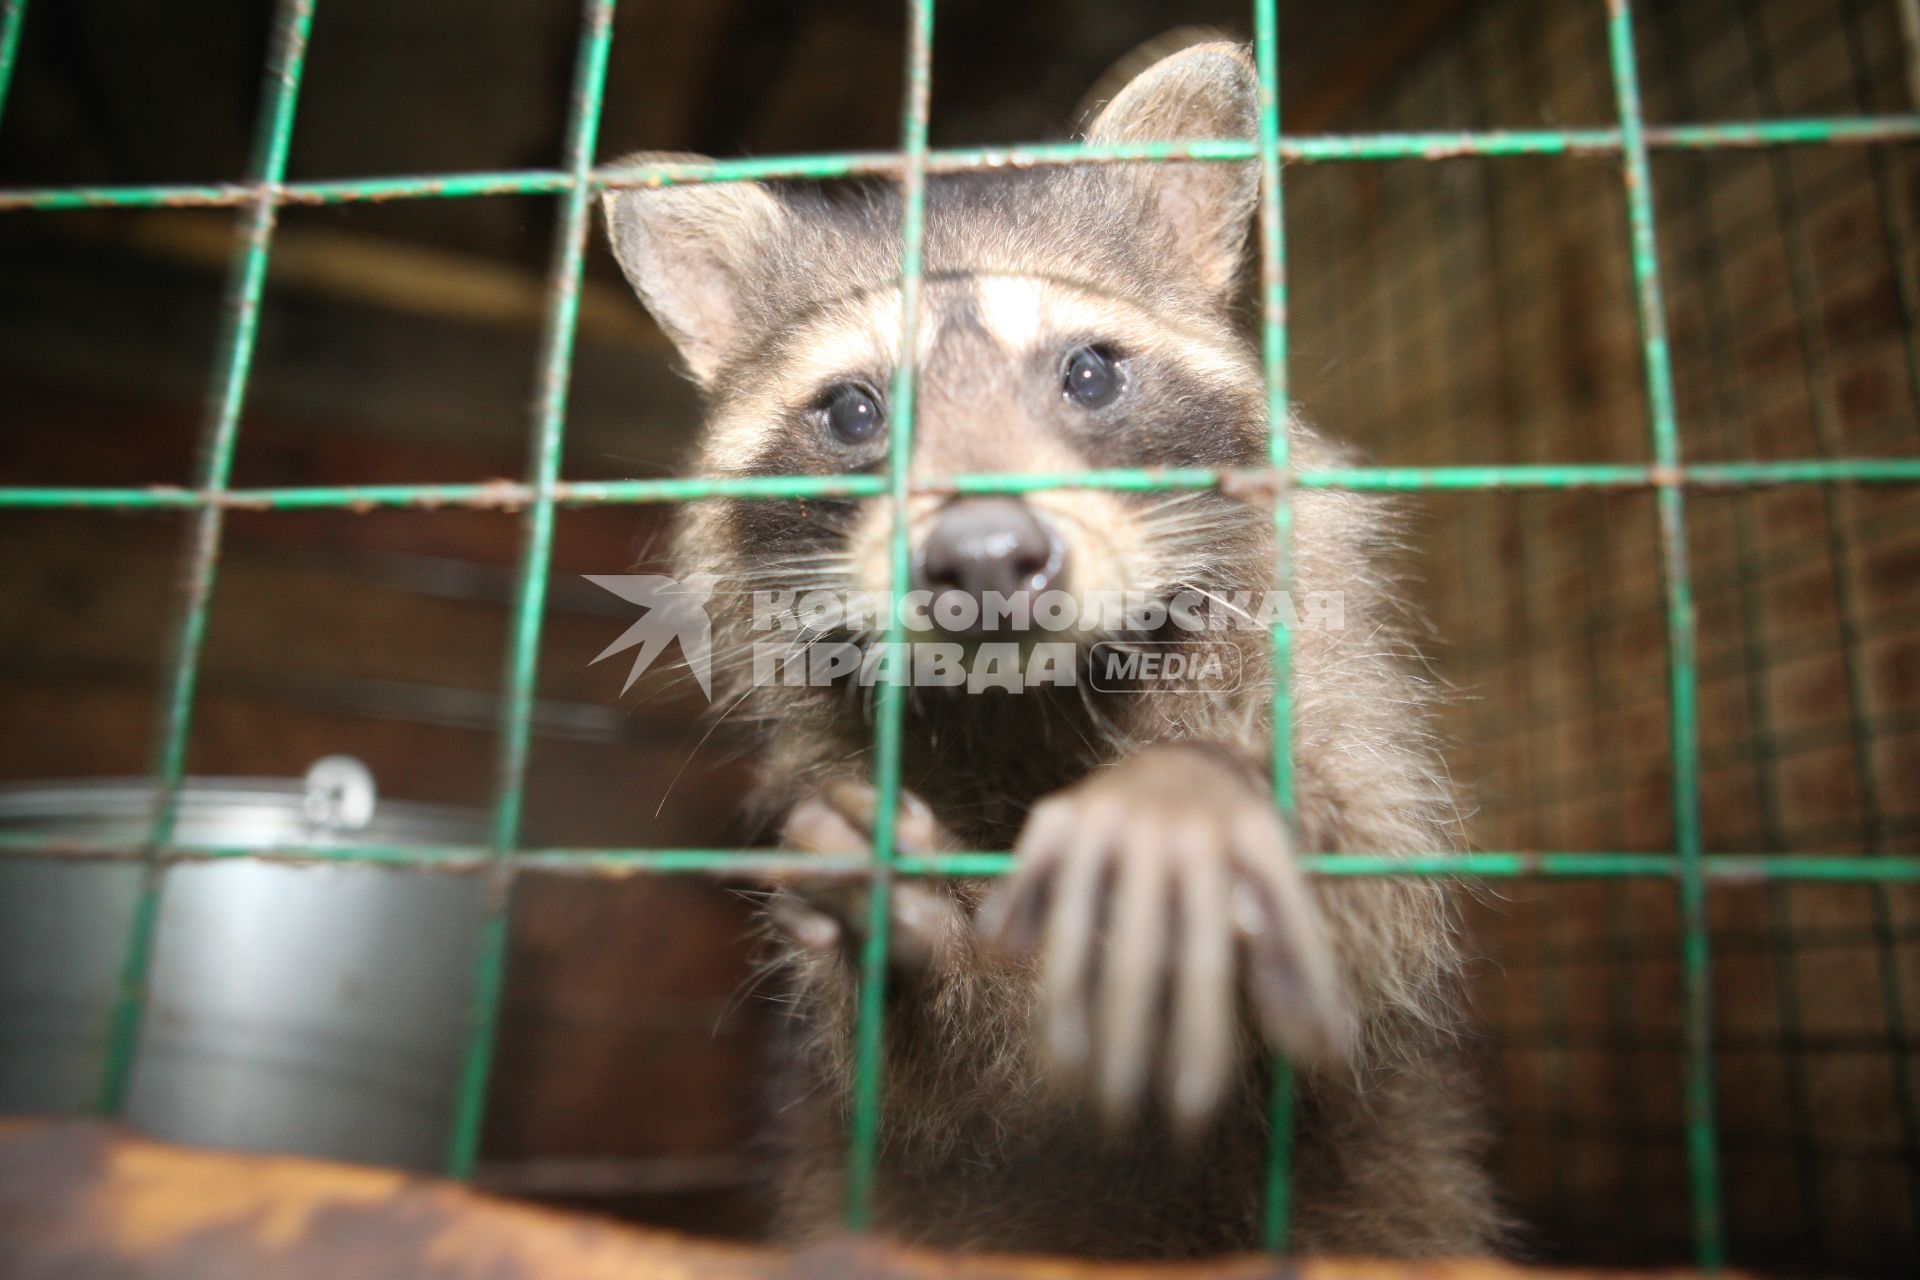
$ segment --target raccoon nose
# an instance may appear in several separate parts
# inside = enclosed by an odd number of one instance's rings
[[[992,592],[1007,598],[1020,591],[1043,592],[1060,580],[1065,552],[1059,539],[1022,500],[1000,497],[959,499],[940,511],[916,559],[916,586],[937,594],[955,590],[978,598]]]

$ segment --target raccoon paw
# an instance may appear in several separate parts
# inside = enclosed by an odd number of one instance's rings
[[[870,895],[867,884],[823,882],[783,887],[768,904],[770,917],[796,944],[813,953],[837,953],[856,963],[868,928]],[[947,886],[896,879],[890,891],[890,958],[896,971],[908,977],[923,976],[948,959],[965,940],[965,910]],[[783,825],[783,844],[796,850],[832,854],[870,855],[877,802],[875,790],[863,781],[833,780],[794,807]],[[895,824],[895,845],[902,852],[925,855],[957,847],[918,797],[903,791]]]
[[[1019,843],[1014,876],[978,913],[982,935],[1012,950],[1039,954],[1042,1049],[1054,1072],[1091,1090],[1113,1122],[1136,1115],[1150,1087],[1157,1090],[1177,1128],[1194,1131],[1215,1111],[1240,1066],[1237,1005],[1243,991],[1267,1043],[1307,1063],[1327,1065],[1347,1058],[1357,1033],[1322,917],[1271,801],[1234,762],[1198,745],[1162,745],[1141,752],[1034,807]]]

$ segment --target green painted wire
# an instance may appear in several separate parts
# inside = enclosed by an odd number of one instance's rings
[[[885,996],[891,925],[891,897],[902,770],[902,743],[907,695],[904,670],[875,687],[875,815],[866,932],[862,950],[845,1200],[845,1217],[851,1230],[870,1230],[881,1145],[882,1096],[884,1088]],[[909,0],[906,82],[902,113],[901,337],[890,397],[890,432],[887,479],[891,514],[889,579],[896,601],[904,600],[910,577],[910,474],[915,418],[916,358],[922,280],[933,29],[933,0]],[[886,638],[887,662],[901,662],[907,641],[906,617],[897,604]]]
[[[160,732],[155,750],[158,787],[140,893],[136,901],[110,1020],[96,1109],[111,1116],[124,1110],[134,1069],[163,882],[157,851],[173,838],[191,724],[194,697],[221,547],[225,508],[211,503],[198,507],[187,552],[186,597],[179,620]],[[244,219],[227,297],[227,308],[205,436],[201,491],[214,496],[225,490],[229,479],[252,360],[277,211],[271,191],[284,175],[313,13],[313,0],[282,0],[274,20],[274,44],[264,79],[251,168],[261,192]]]
[[[1541,156],[1602,156],[1622,150],[1619,129],[1439,131],[1281,137],[1279,159],[1289,164]],[[1920,113],[1642,127],[1647,146],[1667,150],[1717,150],[1799,146],[1880,145],[1920,140]],[[304,181],[280,186],[275,194],[283,203],[330,204],[372,201],[561,194],[575,181],[571,174],[555,170],[523,170]],[[819,180],[898,175],[902,163],[898,153],[855,152],[722,160],[594,170],[587,178],[595,187],[760,180]],[[1241,162],[1257,158],[1257,146],[1241,139],[1100,146],[1067,143],[929,150],[927,172],[946,173],[1046,165],[1182,161]],[[23,209],[57,210],[106,207],[198,207],[243,205],[256,197],[255,183],[214,183],[0,189],[0,211]]]
[[[491,846],[349,844],[245,846],[174,843],[154,851],[150,844],[81,840],[30,833],[0,832],[0,859],[137,864],[153,854],[164,864],[246,859],[278,864],[379,865],[458,874],[491,871],[497,862]],[[1305,873],[1318,878],[1567,879],[1678,879],[1682,859],[1675,853],[1485,851],[1418,855],[1375,853],[1306,854],[1301,859]],[[867,879],[874,869],[869,859],[751,848],[562,848],[519,850],[507,869],[612,877],[684,874],[842,879]],[[1920,883],[1920,855],[1803,855],[1753,852],[1710,854],[1701,872],[1712,881],[1734,884],[1813,883],[1870,885]],[[963,851],[929,855],[897,855],[892,868],[900,876],[991,878],[1010,874],[1015,858],[1008,852]]]
[[[1740,463],[1702,463],[1673,467],[1597,464],[1345,468],[1293,471],[1294,488],[1386,492],[1453,492],[1684,487],[1718,489],[1830,483],[1902,484],[1920,482],[1920,458],[1852,458]],[[211,490],[174,487],[0,487],[0,509],[174,510],[218,506],[248,511],[395,508],[471,508],[516,510],[532,505],[536,490],[527,483],[489,482]],[[720,497],[756,500],[888,496],[889,480],[871,475],[704,477],[621,481],[556,481],[549,490],[554,505],[564,507],[690,502]],[[1150,491],[1216,488],[1239,480],[1261,484],[1273,477],[1269,469],[1177,469],[1145,468],[1049,473],[980,473],[925,479],[909,486],[914,493],[1013,494],[1066,488]]]
[[[1828,1221],[1820,1208],[1819,1154],[1799,980],[1800,936],[1792,921],[1793,889],[1785,883],[1768,885],[1771,965],[1781,1046],[1786,1050],[1785,1108],[1792,1136],[1793,1172],[1806,1242],[1815,1257],[1826,1253]],[[1705,234],[1695,244],[1689,269],[1700,282],[1710,368],[1714,369],[1715,415],[1721,422],[1717,452],[1750,457],[1759,451],[1753,424],[1755,413],[1746,380],[1739,376],[1734,334],[1737,324],[1731,272],[1720,237]],[[1739,502],[1732,513],[1736,597],[1739,603],[1744,703],[1750,721],[1753,752],[1762,777],[1773,776],[1781,760],[1780,739],[1770,698],[1761,581],[1764,572],[1755,502]],[[1699,106],[1684,71],[1699,55],[1682,24],[1674,24],[1663,41],[1668,73],[1674,76],[1674,108],[1692,116]],[[1686,166],[1689,211],[1697,224],[1712,225],[1713,159],[1702,155]],[[1780,850],[1790,845],[1779,787],[1760,785],[1759,822],[1766,848]],[[1741,14],[1748,52],[1748,82],[1755,93],[1763,92],[1767,76],[1750,11]]]
[[[1293,521],[1287,338],[1288,332],[1285,228],[1282,168],[1277,0],[1254,0],[1254,48],[1259,94],[1257,152],[1260,165],[1261,330],[1263,371],[1266,385],[1269,462],[1273,474],[1274,590],[1287,596],[1293,585]],[[1275,1055],[1269,1080],[1269,1136],[1262,1232],[1263,1245],[1271,1252],[1284,1254],[1288,1249],[1292,1202],[1292,1162],[1295,1124],[1293,1068],[1283,1055]],[[1285,618],[1276,619],[1272,629],[1271,776],[1273,796],[1285,830],[1295,834],[1292,691],[1293,634]]]
[[[1700,812],[1697,716],[1696,622],[1687,549],[1684,490],[1666,485],[1657,494],[1664,573],[1669,656],[1673,823],[1680,864],[1679,893],[1682,921],[1682,963],[1686,1033],[1685,1092],[1695,1260],[1702,1269],[1717,1270],[1725,1259],[1724,1218],[1719,1174],[1712,1033],[1711,964]],[[1651,175],[1645,138],[1629,0],[1608,0],[1608,48],[1620,119],[1622,166],[1630,225],[1632,265],[1643,347],[1653,453],[1657,466],[1670,469],[1679,466],[1680,448],[1656,234]]]
[[[465,1041],[447,1157],[449,1175],[470,1178],[477,1156],[498,1022],[507,948],[513,860],[521,826],[542,624],[550,576],[558,478],[579,309],[579,291],[592,215],[592,191],[582,179],[592,165],[602,112],[616,0],[584,0],[566,155],[574,181],[566,189],[551,274],[532,443],[531,500],[525,519],[524,544],[505,678],[491,843],[491,879],[486,916],[475,959]]]
[[[16,62],[21,32],[24,24],[27,0],[0,0],[0,121],[4,121],[4,112],[12,75]]]

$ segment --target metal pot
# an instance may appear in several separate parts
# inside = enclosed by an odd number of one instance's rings
[[[448,1134],[484,890],[478,878],[360,866],[300,866],[221,861],[174,866],[167,872],[127,1118],[157,1136],[184,1142],[300,1153],[421,1168],[439,1164]],[[103,1064],[108,1021],[142,873],[137,865],[0,859],[0,1111],[83,1111],[91,1101]],[[435,805],[377,803],[371,776],[356,760],[329,756],[300,780],[190,778],[181,795],[176,835],[180,843],[240,848],[360,842],[474,844],[485,838],[480,814]],[[155,796],[152,781],[104,780],[0,787],[0,831],[137,843],[144,836]]]

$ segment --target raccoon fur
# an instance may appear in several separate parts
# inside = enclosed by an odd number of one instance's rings
[[[1015,849],[1007,882],[896,882],[875,1226],[895,1238],[947,1247],[1135,1257],[1189,1256],[1257,1247],[1262,1213],[1270,1050],[1298,1064],[1292,1246],[1299,1252],[1413,1256],[1480,1254],[1498,1245],[1502,1222],[1480,1162],[1483,1133],[1462,1063],[1458,949],[1444,885],[1426,880],[1306,880],[1299,851],[1430,852],[1455,847],[1455,810],[1382,561],[1392,520],[1371,498],[1316,490],[1294,498],[1294,598],[1332,592],[1342,625],[1298,629],[1291,677],[1297,824],[1283,826],[1265,777],[1274,683],[1266,629],[1130,632],[1082,617],[1072,641],[1227,646],[1240,680],[1227,690],[1165,681],[1106,693],[1089,685],[907,690],[901,850]],[[1259,177],[1254,164],[1094,165],[931,178],[927,198],[911,475],[1129,467],[1258,468],[1267,456],[1262,368],[1233,313]],[[736,182],[609,191],[604,209],[615,256],[706,394],[703,475],[883,473],[901,331],[901,199],[890,185],[850,193]],[[716,708],[765,740],[755,803],[798,849],[865,851],[874,817],[871,689],[845,679],[825,688],[756,678],[748,655],[769,637],[753,593],[888,589],[891,507],[885,500],[709,501],[689,509],[675,543],[679,573],[712,575]],[[1228,611],[1275,585],[1273,514],[1258,492],[1129,493],[1088,487],[993,499],[915,492],[906,506],[917,583],[941,593],[1196,594]],[[796,1242],[837,1230],[841,1217],[864,889],[778,888],[767,905],[795,1030],[784,1056],[776,1182],[782,1233]],[[1089,126],[1096,143],[1254,135],[1258,84],[1244,49],[1211,42],[1171,55],[1133,78]],[[793,631],[791,645],[879,643],[885,621]],[[1339,466],[1342,452],[1296,421],[1290,447],[1302,467]]]

